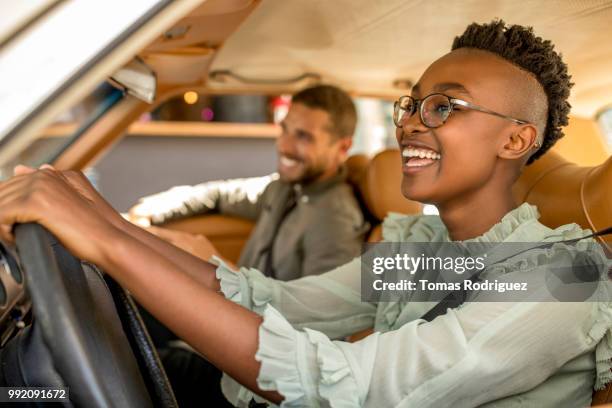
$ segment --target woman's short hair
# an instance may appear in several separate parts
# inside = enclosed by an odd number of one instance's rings
[[[564,135],[562,127],[568,125],[568,116],[571,107],[568,101],[570,90],[573,84],[566,65],[563,61],[561,55],[554,50],[554,45],[549,41],[536,36],[533,32],[533,28],[516,25],[507,25],[501,20],[496,20],[486,24],[474,23],[468,26],[463,34],[455,38],[451,50],[462,48],[473,48],[493,53],[518,66],[524,70],[534,75],[543,88],[547,97],[548,107],[547,117],[540,149],[529,158],[527,164],[531,163],[551,148],[556,141]]]

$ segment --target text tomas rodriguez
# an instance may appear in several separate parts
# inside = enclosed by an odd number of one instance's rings
[[[432,282],[425,280],[412,281],[406,280],[402,280],[395,282],[387,282],[380,280],[375,280],[372,285],[373,289],[377,291],[413,291],[417,290],[428,291],[455,291],[459,290],[470,291],[494,291],[500,293],[515,291],[528,291],[527,283],[523,282],[509,282],[489,281],[475,282],[471,280],[465,280],[461,282]]]

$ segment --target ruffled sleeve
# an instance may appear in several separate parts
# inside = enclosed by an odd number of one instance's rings
[[[286,282],[266,277],[254,268],[242,268],[238,271],[231,270],[220,258],[213,257],[212,262],[218,265],[216,273],[221,285],[221,290],[226,298],[261,315],[267,305],[271,305],[281,313],[290,324],[297,328],[309,328],[321,331],[331,338],[340,338],[373,326],[376,313],[376,305],[361,301],[360,260],[358,258],[330,272],[316,276],[310,276]]]
[[[273,307],[267,306],[263,314],[264,320],[259,330],[259,348],[255,357],[261,364],[257,385],[263,390],[275,390],[285,397],[281,407],[307,407],[323,405],[335,408],[362,406],[367,390],[358,388],[359,380],[355,376],[341,348],[320,332],[312,330],[296,331]]]
[[[376,305],[361,301],[360,258],[327,273],[286,282],[268,278],[255,269],[242,268],[238,271],[233,270],[217,257],[214,261],[218,265],[217,274],[225,297],[263,316],[264,320],[260,328],[259,350],[256,356],[262,364],[258,383],[262,389],[278,391],[286,397],[282,406],[319,406],[309,401],[321,400],[329,402],[332,407],[351,407],[356,406],[354,397],[358,391],[364,393],[368,385],[362,385],[355,391],[353,375],[340,349],[343,343],[331,341],[373,326],[376,313]],[[258,397],[225,375],[222,381],[223,394],[236,406],[247,406],[253,397],[257,401]],[[373,354],[364,352],[365,357]]]
[[[265,277],[262,273],[255,269],[251,268],[242,268],[238,271],[234,271],[220,258],[214,256],[210,261],[218,266],[216,273],[217,279],[220,280],[221,291],[226,298],[261,315],[265,307],[272,299],[272,293],[274,281]]]
[[[589,337],[594,341],[598,341],[595,351],[595,358],[597,375],[595,381],[595,390],[603,390],[607,385],[612,382],[612,302],[602,302],[595,305],[597,309],[596,314],[596,320],[589,333]]]

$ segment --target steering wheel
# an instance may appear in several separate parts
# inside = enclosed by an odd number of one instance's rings
[[[34,318],[32,325],[17,336],[2,350],[3,372],[4,380],[14,386],[68,386],[71,403],[76,406],[97,407],[176,407],[177,404],[156,352],[131,300],[119,285],[112,281],[107,283],[95,267],[82,263],[74,257],[45,229],[37,224],[22,224],[15,227],[16,245],[24,272],[27,288],[31,298]],[[9,370],[11,365],[18,365],[17,370]]]

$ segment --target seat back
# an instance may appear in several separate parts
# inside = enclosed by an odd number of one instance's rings
[[[352,164],[349,158],[349,180],[355,188],[358,196],[373,227],[368,237],[368,242],[374,242],[380,240],[382,236],[382,230],[380,224],[390,211],[406,214],[417,214],[422,212],[422,204],[406,199],[401,192],[401,185],[402,177],[400,152],[396,149],[388,149],[377,154],[368,162],[362,157],[355,158]]]
[[[200,234],[206,236],[221,255],[226,259],[237,264],[241,252],[255,224],[254,222],[246,219],[236,217],[217,214],[207,214],[181,219],[169,222],[162,226],[166,228],[186,232],[193,234]]]
[[[518,203],[528,202],[537,206],[541,214],[540,222],[552,228],[569,223],[576,223],[584,228],[588,228],[594,231],[603,229],[612,225],[612,156],[599,166],[583,167],[567,161],[559,155],[551,151],[529,166],[525,170],[513,188],[514,195]],[[608,250],[612,252],[612,236],[600,237],[600,242],[605,245]]]

